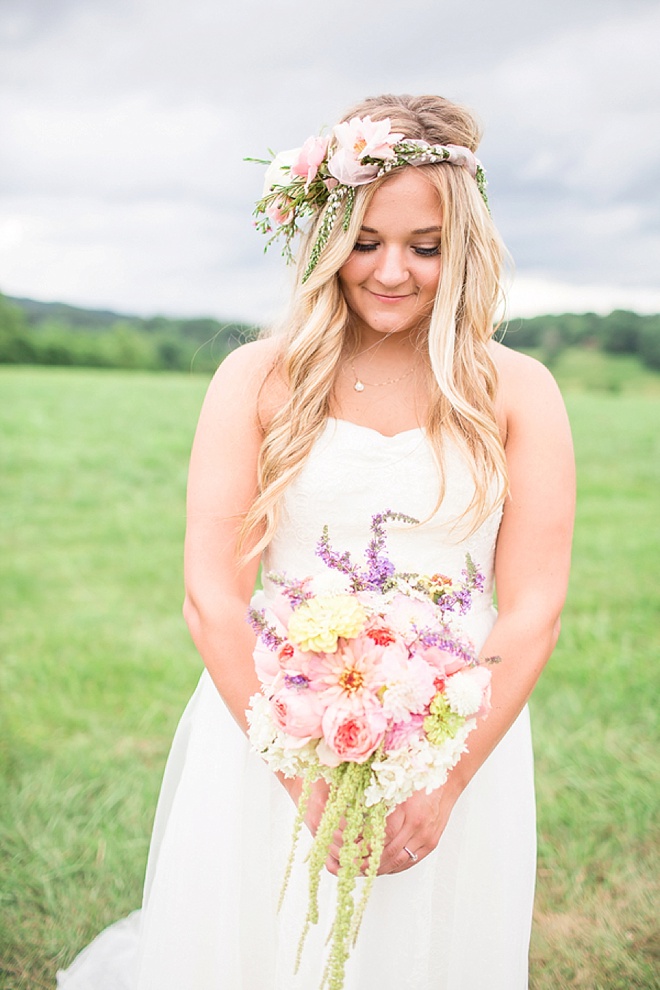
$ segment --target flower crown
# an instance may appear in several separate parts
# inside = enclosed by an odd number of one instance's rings
[[[254,212],[256,229],[270,236],[265,249],[280,236],[284,239],[283,254],[288,263],[293,260],[291,242],[299,231],[298,221],[327,208],[301,282],[305,283],[316,266],[343,204],[343,229],[347,231],[351,218],[356,187],[373,182],[396,168],[444,162],[466,168],[475,179],[479,191],[487,207],[486,178],[482,165],[469,148],[456,145],[432,145],[425,141],[408,139],[401,133],[392,132],[389,118],[374,122],[369,116],[357,117],[334,126],[332,138],[312,136],[299,148],[279,153],[272,160],[246,159],[267,166],[262,197],[257,203]]]

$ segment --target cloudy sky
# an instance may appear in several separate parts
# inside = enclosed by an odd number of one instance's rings
[[[276,313],[285,297],[288,276],[276,250],[264,258],[261,239],[251,226],[251,207],[261,191],[262,170],[242,158],[297,146],[361,97],[384,92],[436,92],[475,108],[486,130],[479,154],[487,169],[492,210],[518,269],[510,294],[510,315],[629,308],[660,312],[660,0],[332,0],[238,0],[0,0],[0,292],[139,313],[265,320]]]

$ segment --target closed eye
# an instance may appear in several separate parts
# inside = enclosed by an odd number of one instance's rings
[[[425,257],[431,257],[439,255],[441,253],[440,244],[432,247],[413,247],[412,249],[418,256]],[[368,252],[376,250],[379,245],[375,242],[356,242],[354,245],[354,250],[360,252]]]

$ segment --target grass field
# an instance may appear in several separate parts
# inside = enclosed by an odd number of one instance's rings
[[[16,368],[0,370],[2,449],[0,588],[2,607],[0,686],[0,987],[4,990],[53,988],[55,972],[105,924],[137,906],[160,775],[176,723],[201,667],[181,620],[181,553],[187,456],[206,381],[200,377]],[[643,379],[616,368],[607,380],[592,369],[591,391],[577,388],[574,364],[564,380],[578,456],[580,492],[574,571],[561,642],[533,699],[539,809],[539,875],[531,985],[534,990],[660,988],[655,917],[657,750],[656,712],[660,603],[660,397],[652,375]]]

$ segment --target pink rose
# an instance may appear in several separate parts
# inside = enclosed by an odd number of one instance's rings
[[[291,174],[302,177],[306,180],[305,185],[307,189],[317,175],[319,167],[325,158],[328,148],[328,138],[316,137],[309,137],[300,150],[297,158],[291,166]]]
[[[321,736],[321,706],[318,698],[312,690],[283,687],[275,693],[271,700],[273,716],[279,727],[284,731],[293,736],[307,739]]]
[[[348,714],[339,707],[332,706],[323,713],[322,725],[324,746],[319,743],[318,754],[320,759],[332,767],[343,761],[363,763],[373,754],[382,740],[387,727],[387,721],[380,708],[368,709],[361,713]]]

